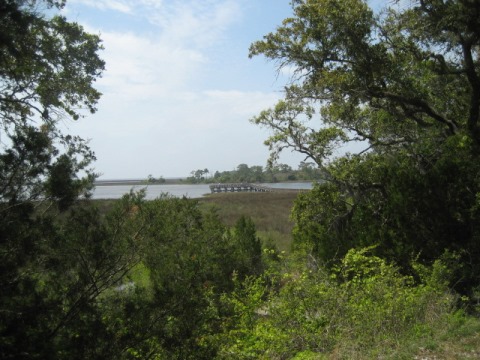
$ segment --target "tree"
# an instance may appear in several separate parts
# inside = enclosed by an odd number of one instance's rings
[[[85,171],[90,181],[94,177],[88,166],[95,157],[83,139],[61,133],[57,123],[70,119],[77,120],[84,115],[84,109],[92,113],[101,94],[91,86],[104,68],[104,63],[97,54],[101,47],[98,36],[86,33],[79,24],[68,22],[64,17],[58,16],[47,17],[36,11],[43,5],[49,8],[62,8],[65,1],[24,1],[10,0],[2,2],[1,8],[0,43],[0,121],[2,128],[2,160],[0,164],[0,176],[2,183],[0,190],[0,199],[5,202],[11,201],[32,200],[42,198],[58,198],[73,190],[77,195],[84,189],[88,182],[75,178],[78,171]],[[44,177],[57,177],[56,186],[44,187]],[[64,181],[60,184],[58,178],[60,166],[64,169],[61,175]],[[69,167],[69,173],[64,171]],[[55,192],[62,187],[59,193]]]
[[[135,353],[140,358],[155,357],[173,359],[214,359],[219,344],[212,338],[220,331],[221,325],[231,313],[231,309],[222,305],[221,298],[233,290],[236,274],[242,278],[261,272],[261,244],[255,233],[255,227],[251,219],[241,218],[232,230],[227,229],[220,221],[215,211],[205,213],[200,210],[199,203],[185,198],[181,199],[162,195],[160,198],[141,204],[135,217],[139,223],[145,224],[139,239],[144,246],[140,249],[142,261],[140,267],[143,271],[140,277],[133,274],[131,278],[135,283],[135,290],[125,295],[125,301],[112,296],[111,303],[117,303],[119,308],[109,309],[120,321],[108,323],[113,329],[113,334],[119,334],[129,348],[130,353]],[[127,317],[128,323],[122,322]]]
[[[64,5],[64,1],[7,0],[0,3],[0,238],[0,358],[94,357],[96,350],[101,358],[101,347],[88,351],[89,345],[101,332],[99,309],[96,299],[119,280],[134,262],[133,258],[118,256],[131,245],[130,232],[121,227],[130,217],[104,224],[96,209],[79,205],[73,211],[71,207],[81,194],[86,194],[91,187],[94,176],[90,166],[95,157],[85,141],[78,137],[61,133],[61,122],[80,119],[87,112],[93,113],[100,94],[93,86],[95,79],[101,75],[105,63],[97,56],[102,47],[98,36],[86,33],[79,24],[68,22],[64,17],[43,15],[39,10],[43,8],[50,14]]]
[[[206,180],[206,176],[208,176],[209,172],[210,171],[207,168],[203,169],[199,169],[191,171],[191,175],[193,175],[187,179],[193,183],[200,183]]]
[[[243,164],[243,163],[237,166],[236,172],[236,176],[239,182],[248,182],[250,177],[251,170],[247,164]]]
[[[153,175],[149,174],[147,178],[147,184],[161,184],[166,182],[166,180],[161,176],[158,178],[153,177]]]
[[[258,166],[252,166],[251,165],[250,170],[252,174],[251,177],[252,177],[250,181],[255,182],[264,182],[265,180],[265,176],[263,172],[263,168],[264,167],[256,165]]]
[[[412,1],[409,6],[387,8],[376,15],[363,0],[293,0],[294,16],[285,20],[279,28],[251,46],[250,56],[263,55],[278,62],[279,67],[291,67],[295,74],[290,85],[285,88],[285,97],[273,108],[264,111],[251,120],[256,124],[270,128],[273,134],[266,142],[271,151],[270,162],[275,162],[284,148],[293,148],[318,165],[328,181],[309,194],[303,194],[295,209],[297,243],[310,244],[312,249],[326,261],[341,257],[352,247],[378,244],[377,253],[406,265],[413,255],[430,262],[448,248],[461,252],[466,269],[461,280],[470,286],[478,282],[479,266],[472,259],[478,256],[478,219],[480,135],[479,129],[480,99],[480,34],[478,1]],[[356,153],[343,155],[338,148],[352,144],[363,145]]]
[[[261,274],[262,266],[262,247],[260,239],[257,237],[255,224],[250,217],[241,216],[237,221],[233,229],[232,239],[235,258],[236,273],[241,278],[253,274],[257,275]]]
[[[464,132],[477,143],[479,82],[476,65],[478,55],[477,2],[458,2],[448,5],[439,5],[434,1],[423,1],[400,13],[390,9],[382,16],[376,16],[362,0],[341,1],[331,0],[303,1],[293,1],[295,17],[286,19],[278,31],[251,45],[250,56],[261,54],[280,63],[280,67],[290,66],[295,69],[297,81],[285,89],[286,97],[274,108],[263,112],[252,120],[258,124],[271,127],[275,133],[268,141],[274,157],[285,147],[293,147],[321,165],[339,143],[368,141],[368,145],[380,151],[416,143],[420,136],[437,135],[440,141],[448,136]],[[314,130],[303,123],[315,115],[317,108],[324,128]],[[463,89],[456,92],[452,89]]]
[[[313,162],[306,162],[302,161],[298,166],[298,173],[300,178],[303,179],[318,180],[322,178],[322,174],[321,173]]]

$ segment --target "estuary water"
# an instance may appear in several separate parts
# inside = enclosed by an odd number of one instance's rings
[[[121,198],[124,194],[129,193],[132,189],[137,191],[146,188],[146,199],[151,200],[157,198],[163,193],[167,193],[172,196],[179,197],[196,198],[200,198],[207,194],[211,194],[210,189],[208,184],[156,184],[152,185],[99,185],[94,189],[92,197],[94,199],[116,199]],[[307,190],[312,188],[312,182],[289,182],[287,183],[277,183],[259,184],[263,186],[279,189],[302,189]]]

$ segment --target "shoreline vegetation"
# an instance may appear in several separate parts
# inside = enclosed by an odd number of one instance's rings
[[[197,183],[188,182],[187,178],[166,178],[165,181],[159,182],[150,182],[145,179],[124,179],[102,180],[97,180],[94,182],[94,186],[126,186],[130,185],[134,186],[139,185],[189,185]],[[263,183],[274,184],[279,182],[284,183],[309,183],[315,180],[288,180],[290,181],[262,182]],[[204,182],[207,184],[223,183],[225,182]],[[261,183],[259,182],[252,182],[255,183]],[[251,181],[246,183],[252,183]],[[236,183],[235,181],[231,183]]]
[[[139,185],[182,184],[201,184],[224,183],[267,183],[290,182],[306,182],[321,181],[324,177],[323,172],[314,167],[313,163],[309,163],[302,162],[295,171],[291,166],[284,164],[279,164],[275,166],[266,168],[259,166],[249,166],[246,164],[240,164],[234,170],[221,172],[217,171],[212,174],[208,169],[200,169],[192,171],[188,177],[165,177],[161,176],[157,178],[150,174],[146,178],[132,179],[97,179],[94,186],[133,185]]]

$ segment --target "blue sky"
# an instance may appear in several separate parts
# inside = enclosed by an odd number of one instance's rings
[[[269,150],[262,144],[269,132],[250,123],[249,119],[281,98],[281,89],[287,79],[287,74],[277,74],[275,64],[260,57],[248,59],[249,45],[280,25],[282,20],[292,14],[289,0],[69,0],[63,12],[69,19],[83,25],[88,32],[99,34],[105,48],[100,55],[106,62],[106,71],[95,85],[103,94],[98,106],[98,112],[79,121],[66,123],[67,131],[88,139],[97,156],[95,167],[102,179],[125,178],[144,178],[149,175],[169,177],[188,176],[192,170],[208,168],[210,172],[232,170],[241,163],[265,166]],[[296,167],[303,157],[287,152],[280,162]]]

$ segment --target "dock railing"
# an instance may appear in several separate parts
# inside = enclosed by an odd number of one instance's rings
[[[212,193],[231,192],[270,192],[274,191],[274,189],[264,186],[248,183],[220,183],[216,184],[212,184],[209,186]]]

